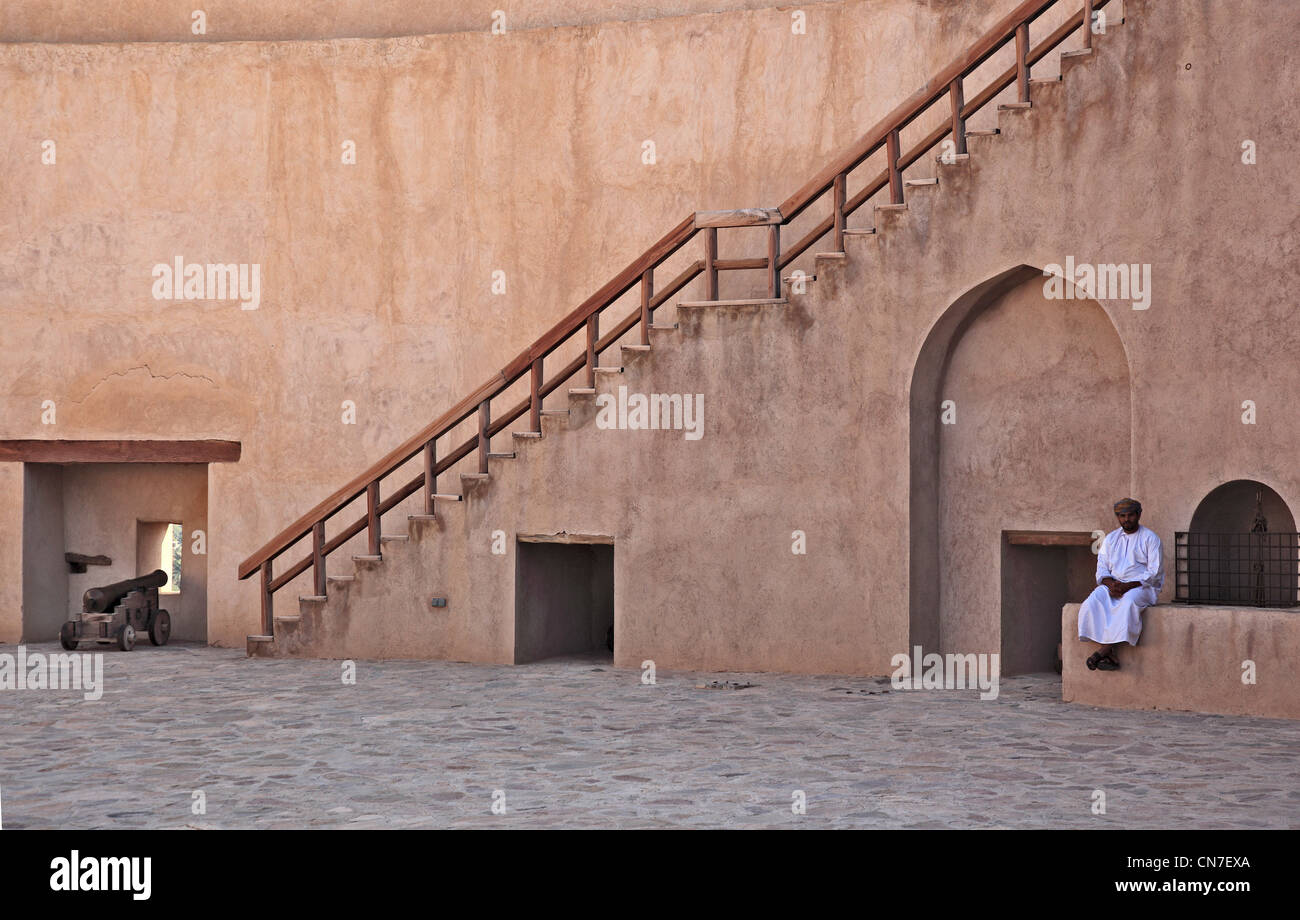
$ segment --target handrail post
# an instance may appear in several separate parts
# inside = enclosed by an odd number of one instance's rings
[[[268,559],[260,566],[261,574],[260,595],[262,624],[264,635],[274,636],[273,595],[271,585],[273,580],[272,573],[272,560]]]
[[[368,554],[372,556],[380,556],[379,503],[379,480],[373,480],[367,486],[367,518],[368,540]]]
[[[1018,100],[1022,103],[1030,102],[1029,87],[1029,69],[1027,61],[1028,49],[1028,22],[1023,22],[1017,27],[1015,35]]]
[[[595,388],[595,371],[597,358],[596,351],[596,343],[599,336],[599,323],[598,314],[594,313],[587,318],[586,337],[586,356],[587,386],[590,390]]]
[[[479,428],[478,435],[479,473],[488,473],[489,432],[490,422],[490,399],[484,399],[479,405]]]
[[[779,252],[780,248],[780,224],[774,223],[769,225],[768,244],[768,264],[770,296],[774,299],[781,299],[780,264]]]
[[[900,156],[899,143],[900,145],[899,131],[895,128],[888,133],[886,141],[887,166],[891,199],[892,204],[904,204],[901,174],[898,168],[898,161]]]
[[[1083,7],[1083,47],[1090,50],[1093,46],[1092,37],[1093,0],[1084,0]]]
[[[717,227],[707,227],[705,231],[705,267],[704,267],[706,283],[705,300],[714,301],[718,299],[718,272],[715,265],[717,257]]]
[[[653,268],[649,268],[643,272],[641,280],[641,290],[640,343],[647,346],[650,342],[649,337],[649,328],[652,321],[652,312],[651,303],[653,296]]]
[[[959,76],[953,80],[949,87],[952,126],[951,128],[955,154],[960,155],[967,153],[965,122],[962,112],[964,105],[964,96],[963,79]]]
[[[846,199],[846,173],[840,173],[835,176],[833,187],[834,233],[834,252],[844,252],[845,207]]]
[[[423,453],[424,467],[424,515],[435,515],[435,501],[433,497],[436,493],[436,437],[426,442]]]
[[[541,393],[543,370],[543,358],[539,356],[532,362],[530,380],[530,430],[534,432],[541,432],[541,418],[542,400]]]
[[[324,555],[325,533],[325,526],[323,521],[317,521],[313,528],[313,543],[312,554],[314,593],[317,597],[326,595],[326,572]]]

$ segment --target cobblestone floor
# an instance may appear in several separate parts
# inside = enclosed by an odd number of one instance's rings
[[[340,661],[250,660],[240,651],[181,645],[155,649],[145,645],[130,653],[104,652],[104,697],[88,703],[79,691],[0,690],[0,801],[5,829],[113,827],[845,827],[884,828],[1066,827],[1271,828],[1300,827],[1300,723],[1182,713],[1101,710],[1061,703],[1055,674],[1003,679],[998,700],[981,702],[976,691],[898,691],[870,678],[659,672],[657,685],[642,685],[639,672],[574,659],[514,667],[432,662],[358,662],[356,685],[343,684]],[[699,689],[711,680],[751,681],[749,690]],[[1092,814],[1094,789],[1105,792],[1106,814]],[[792,814],[795,789],[806,794],[806,815]],[[204,794],[207,814],[191,813],[196,790]],[[491,813],[496,789],[504,793],[505,815]],[[57,645],[28,645],[28,652],[58,652]]]

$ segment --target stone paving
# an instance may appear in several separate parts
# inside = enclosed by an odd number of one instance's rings
[[[78,690],[0,690],[0,804],[5,828],[447,827],[1290,828],[1300,825],[1300,722],[1183,713],[1099,710],[1060,702],[1056,675],[1005,678],[997,700],[980,702],[977,691],[901,691],[873,678],[659,672],[655,686],[641,684],[640,673],[593,660],[563,660],[513,667],[441,662],[356,662],[356,685],[343,684],[339,661],[249,660],[242,651],[176,644],[158,650],[145,645],[130,653],[104,652],[104,697],[92,703]],[[714,680],[754,683],[750,689],[699,689]],[[1105,792],[1106,814],[1092,814],[1093,792]],[[806,815],[791,812],[796,789],[806,796]],[[191,813],[196,790],[205,798],[206,814]],[[504,793],[505,814],[492,813],[493,794]],[[27,645],[28,652],[60,652],[55,644]]]

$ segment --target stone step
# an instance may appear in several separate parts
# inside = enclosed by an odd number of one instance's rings
[[[299,602],[322,603],[328,600],[327,595],[315,595],[311,596],[299,596]]]
[[[477,473],[461,473],[460,478],[464,481],[488,481],[491,477],[490,473]]]
[[[409,541],[409,535],[380,535],[380,543],[391,542],[405,542]]]
[[[593,369],[597,374],[615,375],[624,373],[624,369],[621,365],[616,367],[610,366],[598,366]]]
[[[1079,49],[1061,52],[1060,58],[1064,60],[1071,59],[1087,58],[1092,56],[1094,49],[1090,48]]]
[[[816,274],[805,274],[799,279],[797,279],[793,276],[787,276],[782,278],[782,283],[789,284],[795,283],[796,280],[801,280],[805,282],[812,282],[817,280]]]
[[[633,352],[648,352],[651,350],[651,346],[647,344],[644,345],[640,344],[633,344],[631,345],[624,345],[620,346],[621,350]]]
[[[566,408],[564,409],[542,409],[540,414],[544,416],[566,416],[570,415],[571,410]]]
[[[999,112],[1006,111],[1024,111],[1032,108],[1033,102],[1018,102],[1004,103],[1000,104],[996,107]]]
[[[355,581],[356,576],[352,575],[346,575],[342,576],[334,575],[327,575],[327,582],[342,583],[347,583]]]
[[[1038,84],[1054,84],[1062,81],[1062,77],[1058,75],[1051,77],[1039,77],[1031,78],[1029,81],[1031,85]]]
[[[996,128],[990,129],[974,129],[966,131],[966,138],[975,137],[995,136],[1000,134],[1000,129]]]
[[[408,521],[416,523],[433,521],[437,520],[437,516],[433,514],[413,514],[408,516]]]
[[[276,615],[273,620],[277,625],[282,624],[295,624],[299,623],[301,619],[301,615]]]
[[[375,562],[382,562],[382,555],[353,555],[352,558],[354,562],[368,563]]]
[[[846,257],[846,252],[828,251],[815,253],[814,259],[844,260]]]
[[[906,202],[896,204],[892,203],[875,205],[875,211],[904,211],[908,210],[908,206]]]
[[[463,496],[459,494],[445,493],[436,493],[431,497],[436,501],[459,502],[463,500]]]
[[[955,165],[969,160],[969,153],[958,154],[951,153],[949,154],[941,154],[935,157],[935,162],[940,165]]]
[[[652,331],[672,331],[679,328],[678,323],[673,323],[671,324],[651,324],[649,328]]]
[[[498,459],[507,460],[516,458],[516,453],[512,451],[513,452],[489,452],[488,455],[489,459]]]
[[[904,188],[910,188],[936,186],[940,183],[937,177],[925,178],[908,179],[904,181]]]
[[[846,228],[843,232],[845,236],[867,236],[876,234],[876,228]]]
[[[568,392],[570,396],[593,396],[597,394],[595,388],[580,387],[578,388],[569,388]]]
[[[512,437],[523,440],[535,440],[542,439],[542,432],[525,431],[512,431]]]
[[[713,307],[781,305],[789,302],[784,298],[761,298],[755,299],[720,300],[712,301],[684,301],[679,303],[679,307],[693,308],[698,307]]]

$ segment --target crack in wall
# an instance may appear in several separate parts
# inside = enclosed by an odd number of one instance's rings
[[[101,386],[113,377],[124,377],[138,370],[146,370],[152,379],[170,380],[178,377],[182,377],[193,380],[204,380],[214,386],[218,386],[212,378],[202,375],[189,374],[184,372],[176,372],[172,374],[155,374],[147,363],[130,367],[123,371],[116,371],[108,373],[98,381],[79,399],[68,400],[73,404],[79,405],[83,403]]]

